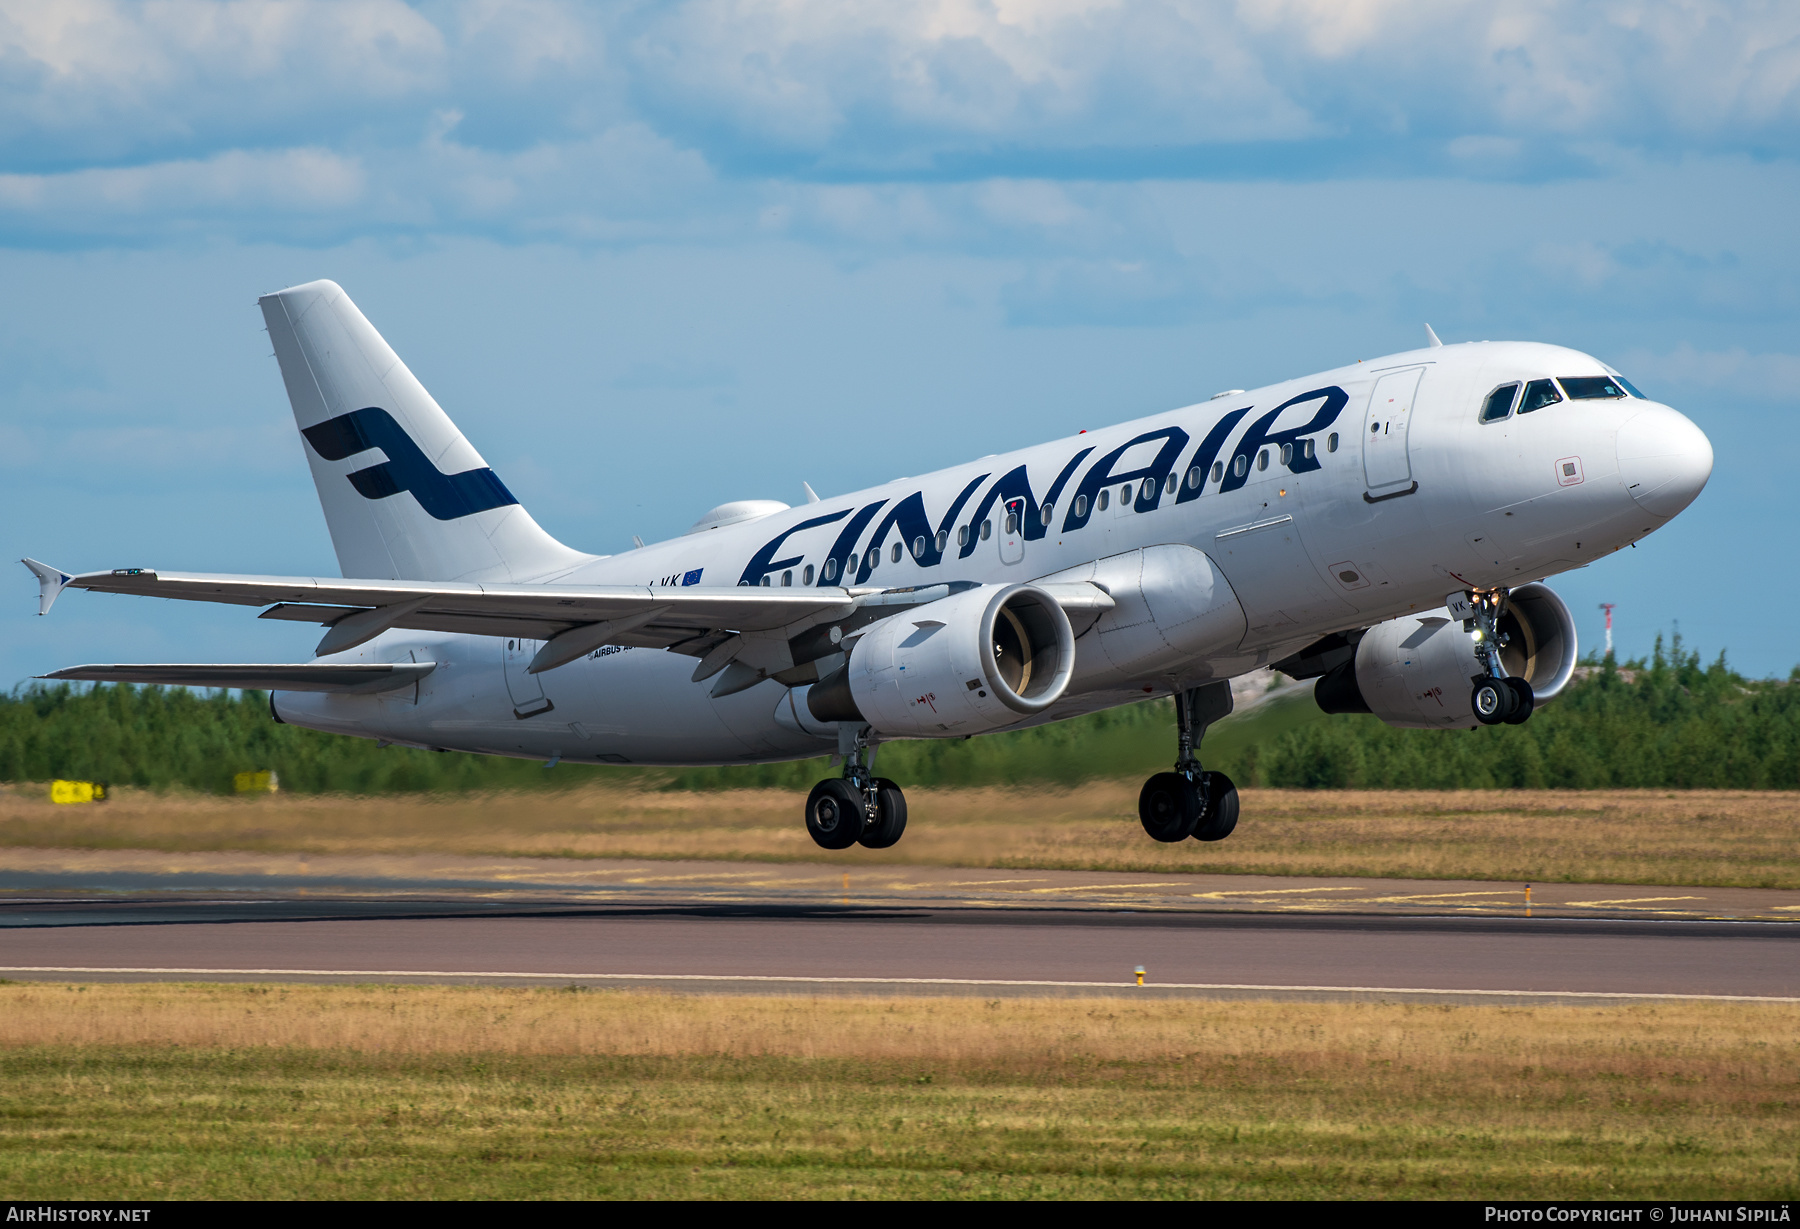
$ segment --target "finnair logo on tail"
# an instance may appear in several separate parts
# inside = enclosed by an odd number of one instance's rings
[[[448,475],[437,469],[390,414],[377,406],[360,409],[303,429],[302,434],[320,456],[329,461],[339,461],[375,448],[385,452],[388,460],[346,475],[355,489],[366,498],[378,501],[409,490],[428,514],[442,522],[518,502],[489,467]]]

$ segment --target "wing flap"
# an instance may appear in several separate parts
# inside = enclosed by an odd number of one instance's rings
[[[435,662],[382,664],[343,664],[321,663],[272,664],[92,664],[65,668],[40,677],[58,681],[84,681],[191,687],[353,693],[383,692],[414,684],[437,668]]]

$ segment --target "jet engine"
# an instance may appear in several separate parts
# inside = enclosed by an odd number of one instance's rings
[[[1325,667],[1314,691],[1318,704],[1327,713],[1372,713],[1391,726],[1413,728],[1473,728],[1478,724],[1471,705],[1472,685],[1487,672],[1475,652],[1475,636],[1445,610],[1387,621],[1368,629],[1353,643],[1345,637],[1334,647],[1322,643],[1290,660],[1321,662]],[[1572,614],[1559,596],[1542,584],[1532,583],[1512,589],[1496,627],[1502,642],[1501,660],[1508,674],[1526,679],[1538,704],[1556,696],[1572,676],[1577,656],[1577,636]]]
[[[807,689],[804,705],[816,722],[863,721],[888,736],[939,737],[980,733],[1007,726],[1047,708],[1061,696],[1073,674],[1074,638],[1068,617],[1050,593],[1029,584],[1016,584],[1003,587],[979,587],[890,616],[869,626],[850,649],[845,667]]]

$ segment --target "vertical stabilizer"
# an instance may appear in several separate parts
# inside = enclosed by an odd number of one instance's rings
[[[339,286],[324,279],[265,296],[259,299],[344,577],[378,579],[528,581],[563,573],[590,558],[563,545],[539,527]]]

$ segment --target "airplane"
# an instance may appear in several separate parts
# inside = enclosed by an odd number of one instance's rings
[[[259,617],[323,625],[314,660],[293,664],[83,664],[41,678],[267,690],[274,721],[412,747],[596,764],[729,764],[833,756],[842,773],[814,786],[803,812],[810,837],[825,850],[892,847],[907,827],[904,791],[874,770],[881,743],[1009,731],[1164,695],[1176,701],[1176,762],[1141,789],[1140,823],[1154,841],[1223,840],[1240,816],[1236,785],[1199,759],[1206,729],[1232,710],[1230,679],[1267,666],[1306,681],[1326,713],[1371,713],[1392,726],[1457,730],[1524,721],[1570,681],[1578,651],[1571,611],[1543,580],[1631,545],[1688,507],[1711,476],[1712,445],[1695,424],[1586,353],[1525,342],[1441,343],[1373,359],[832,498],[726,501],[676,538],[604,557],[571,549],[542,529],[338,285],[322,279],[259,299],[343,577],[192,574],[136,566],[72,574],[28,558],[45,615],[64,588],[261,607]]]

